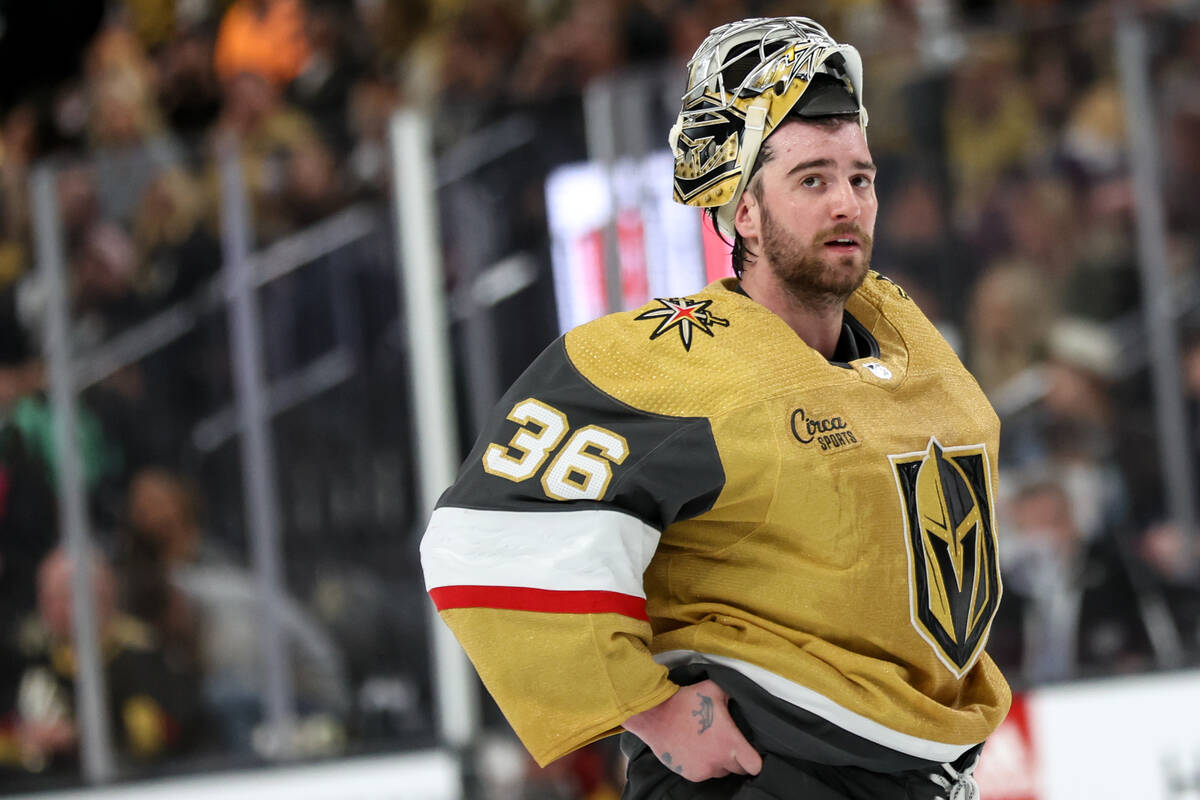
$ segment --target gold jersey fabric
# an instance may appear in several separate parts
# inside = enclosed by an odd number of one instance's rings
[[[999,421],[976,383],[934,328],[900,288],[873,272],[847,303],[847,311],[878,348],[845,364],[832,363],[806,345],[779,317],[740,292],[731,278],[688,298],[657,300],[638,310],[605,317],[569,332],[556,346],[565,359],[544,355],[516,383],[435,513],[421,549],[430,593],[518,734],[541,764],[615,730],[628,716],[656,705],[675,691],[662,665],[700,659],[733,665],[775,695],[885,747],[936,760],[985,740],[1009,710],[1010,689],[983,649],[1000,596],[994,516]]]

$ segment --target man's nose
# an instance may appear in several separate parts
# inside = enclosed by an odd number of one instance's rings
[[[847,183],[839,183],[830,198],[830,216],[837,221],[851,221],[857,219],[862,209],[859,199],[852,186]]]

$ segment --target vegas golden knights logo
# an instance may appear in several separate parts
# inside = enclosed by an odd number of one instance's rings
[[[990,470],[985,446],[944,447],[932,437],[925,451],[890,456],[898,486],[905,519],[905,533],[909,564],[911,620],[914,626],[942,661],[958,678],[965,674],[985,647],[989,627],[999,605],[1001,590],[994,523]]]

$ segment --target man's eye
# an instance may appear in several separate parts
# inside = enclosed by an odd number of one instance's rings
[[[857,188],[869,188],[873,183],[871,176],[861,175],[853,178],[851,183]]]
[[[821,182],[820,178],[816,176],[807,176],[801,180],[801,185],[805,187],[812,188],[819,186]]]

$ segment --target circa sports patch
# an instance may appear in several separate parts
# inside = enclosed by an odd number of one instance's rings
[[[823,452],[842,452],[860,446],[863,440],[842,415],[818,413],[804,408],[796,408],[790,414],[789,425],[793,438],[802,445]]]
[[[729,321],[712,313],[709,309],[712,300],[694,300],[687,298],[654,298],[660,306],[638,315],[635,319],[657,321],[658,325],[650,335],[651,340],[656,339],[673,328],[678,330],[680,338],[685,350],[689,351],[693,341],[693,329],[713,337],[713,326],[728,327]]]
[[[925,450],[890,456],[905,519],[905,539],[909,562],[911,620],[918,633],[925,639],[945,666],[959,678],[966,674],[986,645],[988,631],[1000,601],[1001,587],[994,520],[990,465],[984,444],[945,448],[932,436]]]

